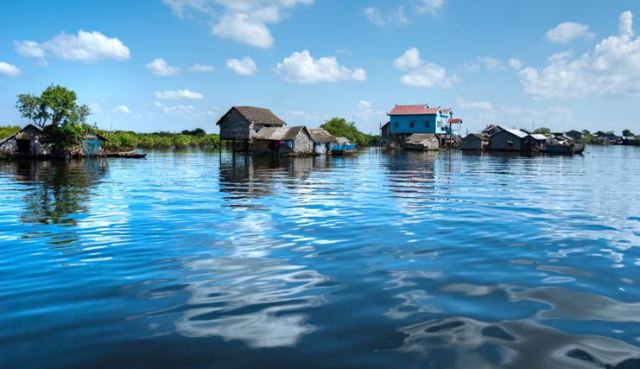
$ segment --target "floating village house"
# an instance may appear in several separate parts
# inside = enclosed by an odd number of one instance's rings
[[[427,104],[422,105],[396,105],[388,114],[390,120],[387,127],[383,127],[383,131],[388,131],[388,137],[399,136],[405,137],[414,134],[428,134],[445,135],[451,133],[450,124],[454,124],[461,123],[461,120],[451,121],[453,118],[453,111],[449,108],[431,107]]]
[[[242,142],[244,151],[248,152],[253,139],[258,131],[264,128],[279,128],[283,127],[287,124],[268,109],[248,106],[233,106],[226,114],[221,117],[217,123],[220,129],[220,140],[232,141],[232,145],[234,152],[236,149],[236,142]]]
[[[489,145],[489,135],[473,133],[468,135],[462,140],[461,145],[461,150],[466,150],[473,151],[471,150],[479,151],[487,149]]]
[[[329,153],[331,149],[332,144],[337,142],[336,138],[324,129],[320,128],[309,128],[309,132],[314,145],[314,153],[320,155]]]
[[[522,140],[529,134],[519,129],[511,129],[500,127],[501,129],[499,132],[491,136],[489,145],[491,150],[500,151],[515,151],[519,152],[523,150]]]
[[[307,128],[303,126],[297,127],[265,127],[256,132],[252,136],[251,151],[255,153],[271,153],[281,155],[291,155],[296,156],[314,154],[314,142],[312,141],[311,134]]]
[[[43,132],[41,128],[33,124],[29,124],[14,134],[0,141],[0,155],[9,156],[23,156],[28,157],[47,156],[51,154],[51,145],[40,142],[43,136]]]

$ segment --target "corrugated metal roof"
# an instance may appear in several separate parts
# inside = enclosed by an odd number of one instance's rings
[[[349,140],[347,138],[343,137],[336,137],[336,143],[341,144],[349,144]]]
[[[543,134],[530,134],[530,136],[536,140],[543,141],[547,140],[549,138]]]
[[[511,128],[507,128],[500,126],[500,128],[504,131],[508,132],[520,138],[523,138],[527,136],[528,135],[527,133],[522,131],[519,129]]]
[[[288,127],[265,127],[256,132],[253,137],[254,139],[263,140],[279,141],[290,140],[294,139],[301,131],[306,130],[306,127],[302,126],[286,128]]]

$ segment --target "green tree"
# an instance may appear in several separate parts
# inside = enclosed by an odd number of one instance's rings
[[[74,124],[84,124],[90,113],[90,109],[85,105],[78,105],[76,102],[77,97],[75,92],[62,86],[56,85],[51,85],[44,90],[40,96],[36,96],[31,94],[21,94],[17,96],[17,101],[16,106],[24,118],[29,119],[35,124],[43,128],[49,125],[55,128],[65,125]]]
[[[371,137],[357,129],[354,122],[347,122],[346,119],[334,117],[320,126],[326,130],[333,135],[337,137],[346,137],[351,142],[356,143],[361,146],[365,146],[369,144]]]
[[[550,129],[546,127],[542,127],[535,129],[533,133],[536,134],[542,134],[546,135],[551,134],[551,129]]]
[[[635,134],[628,129],[624,129],[622,132],[622,135],[625,137],[635,137]]]

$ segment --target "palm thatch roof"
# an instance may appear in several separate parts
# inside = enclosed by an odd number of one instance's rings
[[[259,140],[283,141],[288,140],[292,140],[302,131],[306,131],[310,135],[307,128],[303,126],[299,126],[290,128],[282,127],[265,127],[256,132],[253,138]]]
[[[220,119],[216,124],[219,125],[225,118],[230,112],[235,111],[244,117],[248,122],[266,125],[267,126],[273,126],[280,127],[287,124],[268,109],[264,108],[248,106],[234,106],[224,115]]]
[[[334,143],[336,142],[336,138],[330,133],[324,129],[320,128],[310,128],[308,130],[314,143],[319,144]]]

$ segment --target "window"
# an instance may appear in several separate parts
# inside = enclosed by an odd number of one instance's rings
[[[425,123],[425,128],[429,128],[429,123],[427,120]]]
[[[398,122],[395,122],[395,126],[397,129],[398,125]]]
[[[413,128],[414,128],[415,125],[414,122],[410,122],[410,127]]]

